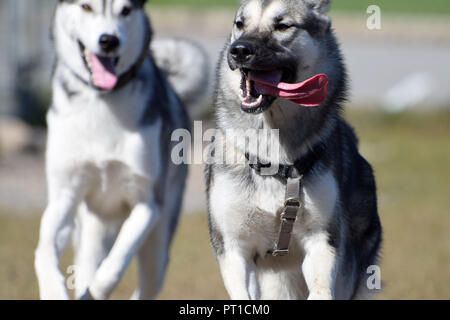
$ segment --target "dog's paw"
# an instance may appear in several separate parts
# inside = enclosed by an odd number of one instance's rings
[[[331,300],[333,299],[330,291],[322,290],[320,291],[315,291],[311,292],[309,296],[308,295],[308,300]]]
[[[90,292],[88,288],[85,293],[81,296],[80,295],[79,300],[95,300],[95,299]]]
[[[61,286],[57,286],[46,288],[44,289],[46,290],[41,290],[40,297],[41,300],[70,300],[70,297],[65,287],[63,285]]]

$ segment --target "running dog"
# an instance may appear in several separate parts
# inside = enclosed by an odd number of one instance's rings
[[[144,8],[146,0],[60,0],[55,11],[52,32],[56,55],[53,79],[53,104],[48,113],[47,173],[49,202],[42,219],[39,244],[35,256],[35,266],[42,299],[69,299],[65,276],[59,269],[59,260],[70,239],[74,239],[75,259],[74,271],[76,295],[78,299],[109,299],[133,258],[137,256],[139,277],[138,286],[133,299],[154,299],[163,285],[169,258],[169,250],[179,217],[187,173],[187,165],[174,165],[170,158],[172,131],[181,128],[190,130],[190,120],[182,101],[194,104],[203,96],[207,74],[204,51],[184,40],[164,40],[152,42],[152,30]],[[183,59],[190,62],[187,69],[178,68],[187,65]],[[180,91],[176,92],[170,83]]]
[[[382,237],[382,230],[378,214],[375,178],[371,166],[358,152],[358,140],[352,128],[342,117],[342,105],[346,98],[347,82],[346,70],[328,15],[330,0],[244,0],[236,15],[232,33],[219,61],[217,91],[215,102],[218,132],[209,152],[210,156],[206,170],[207,192],[211,239],[227,291],[232,299],[353,299],[368,298],[371,291],[367,285],[370,276],[369,267],[377,264]],[[250,129],[278,132],[273,149],[264,135],[257,135],[257,147],[244,139],[231,141],[227,131],[245,133]],[[226,154],[226,159],[244,159],[240,162],[217,161],[217,154]]]

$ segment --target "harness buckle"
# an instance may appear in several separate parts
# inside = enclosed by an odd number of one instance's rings
[[[301,208],[302,206],[302,204],[301,200],[293,198],[292,198],[285,200],[284,206],[287,207],[294,207]]]
[[[277,249],[270,252],[272,255],[272,256],[276,257],[285,256],[289,254],[289,249]]]

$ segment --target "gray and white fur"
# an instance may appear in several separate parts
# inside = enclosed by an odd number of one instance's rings
[[[190,120],[182,99],[196,103],[192,96],[202,97],[203,82],[207,75],[205,56],[201,49],[183,40],[166,40],[162,45],[167,55],[180,57],[177,52],[168,52],[166,44],[172,42],[176,50],[183,50],[186,59],[194,62],[185,69],[173,69],[165,75],[164,65],[158,66],[150,52],[149,43],[152,37],[152,30],[144,9],[145,0],[60,0],[55,11],[52,31],[57,60],[55,65],[53,79],[53,103],[48,113],[48,138],[47,155],[48,205],[42,218],[39,243],[35,255],[35,266],[42,299],[69,299],[68,289],[75,289],[76,299],[108,299],[120,281],[132,259],[137,257],[139,275],[138,286],[133,299],[155,299],[163,286],[169,259],[169,250],[179,217],[187,173],[187,165],[174,165],[170,158],[172,144],[170,139],[172,131],[179,128],[190,129]],[[120,79],[116,87],[105,91],[93,84],[92,53],[112,62]],[[75,263],[69,274],[59,268],[59,259],[72,237],[74,241]],[[67,289],[65,276],[75,277],[69,283],[76,287]],[[167,79],[177,84],[181,91],[175,91]],[[158,55],[158,44],[154,43],[151,50]],[[189,85],[182,87],[180,81],[188,81]],[[171,65],[180,65],[180,60]],[[193,72],[190,68],[202,70]]]
[[[367,267],[377,264],[382,235],[382,231],[377,209],[376,186],[372,168],[358,151],[358,140],[352,128],[340,115],[347,91],[347,74],[328,14],[330,0],[244,0],[236,15],[232,33],[219,62],[215,103],[218,130],[223,133],[229,129],[279,129],[278,149],[280,153],[276,160],[264,154],[252,154],[267,162],[290,165],[307,154],[319,143],[326,146],[324,154],[303,179],[303,212],[295,223],[289,255],[277,258],[269,254],[277,239],[280,223],[280,215],[285,199],[286,181],[258,174],[246,164],[210,164],[206,169],[208,203],[211,238],[226,289],[232,299],[362,299],[377,291],[370,291],[366,284],[369,276]],[[260,70],[275,69],[282,70],[285,82],[298,83],[322,72],[329,77],[329,89],[326,101],[317,108],[306,108],[280,98],[269,98],[265,106],[248,114],[241,107],[241,82],[245,70]],[[232,145],[222,133],[215,141],[210,154],[219,149],[241,157],[248,151],[243,144]],[[253,47],[253,56],[245,62],[235,60],[229,51],[237,41]],[[259,140],[259,150],[268,150],[264,140]]]

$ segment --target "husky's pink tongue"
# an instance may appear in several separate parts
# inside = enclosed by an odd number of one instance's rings
[[[118,77],[115,71],[114,62],[113,58],[101,58],[91,53],[90,56],[91,65],[93,76],[93,81],[94,85],[100,88],[105,90],[109,90],[113,89],[116,85],[118,81]]]
[[[292,84],[280,82],[281,80],[281,73],[278,71],[251,71],[248,78],[254,82],[255,89],[259,95],[260,94],[268,95],[276,97],[280,97],[291,101],[297,104],[308,107],[315,107],[321,105],[326,99],[328,91],[328,77],[324,74],[317,75],[303,82]]]

